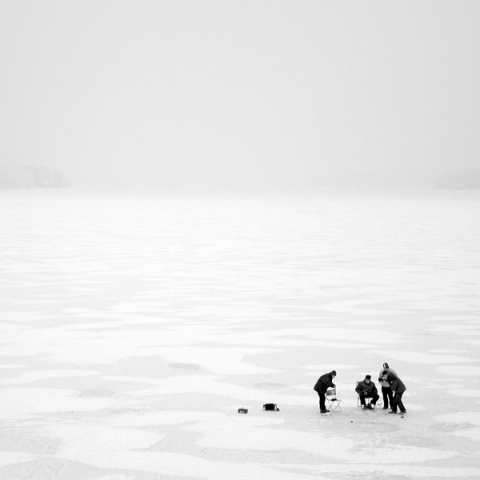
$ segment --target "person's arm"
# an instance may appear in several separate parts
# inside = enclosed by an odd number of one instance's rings
[[[395,392],[398,386],[398,384],[396,380],[394,380],[391,385],[391,389],[394,394],[395,394]]]

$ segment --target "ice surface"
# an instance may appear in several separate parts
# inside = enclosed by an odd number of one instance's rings
[[[1,341],[0,478],[50,480],[63,473],[72,480],[138,480],[192,478],[244,479],[401,478],[480,478],[480,359],[479,355],[480,197],[470,192],[430,192],[374,196],[325,194],[315,198],[243,198],[228,199],[68,197],[66,192],[2,193],[0,205],[0,325]],[[387,361],[407,384],[405,417],[386,414],[380,404],[374,412],[359,410],[354,385],[368,373],[375,382],[383,363]],[[336,369],[337,397],[342,400],[342,412],[321,416],[313,386],[320,374]],[[263,412],[263,403],[278,403],[280,412]],[[247,416],[236,413],[239,406],[249,408]]]

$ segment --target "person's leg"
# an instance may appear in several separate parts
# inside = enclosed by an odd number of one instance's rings
[[[404,392],[400,392],[402,393],[396,393],[395,398],[395,402],[398,406],[400,410],[402,413],[406,413],[406,410],[404,405],[402,401],[402,397]]]
[[[393,397],[393,393],[390,387],[388,387],[387,393],[390,403],[390,405],[393,409],[393,404],[394,400]]]
[[[319,402],[321,412],[326,410],[325,401],[325,393],[323,392],[318,392],[319,398]]]
[[[361,406],[364,407],[365,405],[365,396],[363,394],[359,394],[360,402],[361,402]]]
[[[373,409],[373,403],[372,405],[373,397],[369,395],[368,395],[363,398],[365,399],[364,402],[366,404],[362,405],[362,408],[371,409]],[[368,398],[369,402],[367,403],[366,401]]]
[[[391,409],[393,413],[395,413],[397,412],[396,395],[394,398],[392,395],[391,402]]]
[[[374,394],[372,397],[371,404],[372,406],[376,406],[375,405],[379,399],[379,395],[378,394]]]
[[[389,386],[388,388],[383,386],[382,387],[382,393],[383,399],[384,409],[388,409],[389,403],[389,391],[391,395],[391,390]]]

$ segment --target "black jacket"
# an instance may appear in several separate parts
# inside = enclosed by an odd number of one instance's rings
[[[377,394],[377,389],[374,383],[372,382],[371,381],[368,385],[365,381],[359,381],[357,385],[355,389],[355,390],[358,394],[362,394],[368,397],[369,396],[373,396]]]
[[[313,389],[319,393],[326,393],[327,389],[335,387],[335,385],[333,382],[333,377],[332,373],[328,373],[321,376],[316,383]]]
[[[398,376],[394,375],[390,372],[387,376],[387,380],[389,383],[391,387],[392,392],[397,393],[402,393],[406,391],[406,386]]]

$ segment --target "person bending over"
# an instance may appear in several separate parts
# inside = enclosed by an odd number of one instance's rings
[[[391,371],[386,373],[381,377],[389,383],[393,394],[393,402],[391,405],[392,410],[387,413],[392,414],[396,414],[399,407],[401,414],[407,414],[406,410],[402,400],[403,395],[406,390],[406,386],[398,376],[393,374]]]
[[[322,375],[315,384],[314,389],[319,395],[319,399],[320,413],[326,413],[330,411],[326,409],[325,402],[326,393],[328,388],[335,388],[335,384],[333,383],[333,379],[336,375],[336,371],[334,370],[329,373]]]

